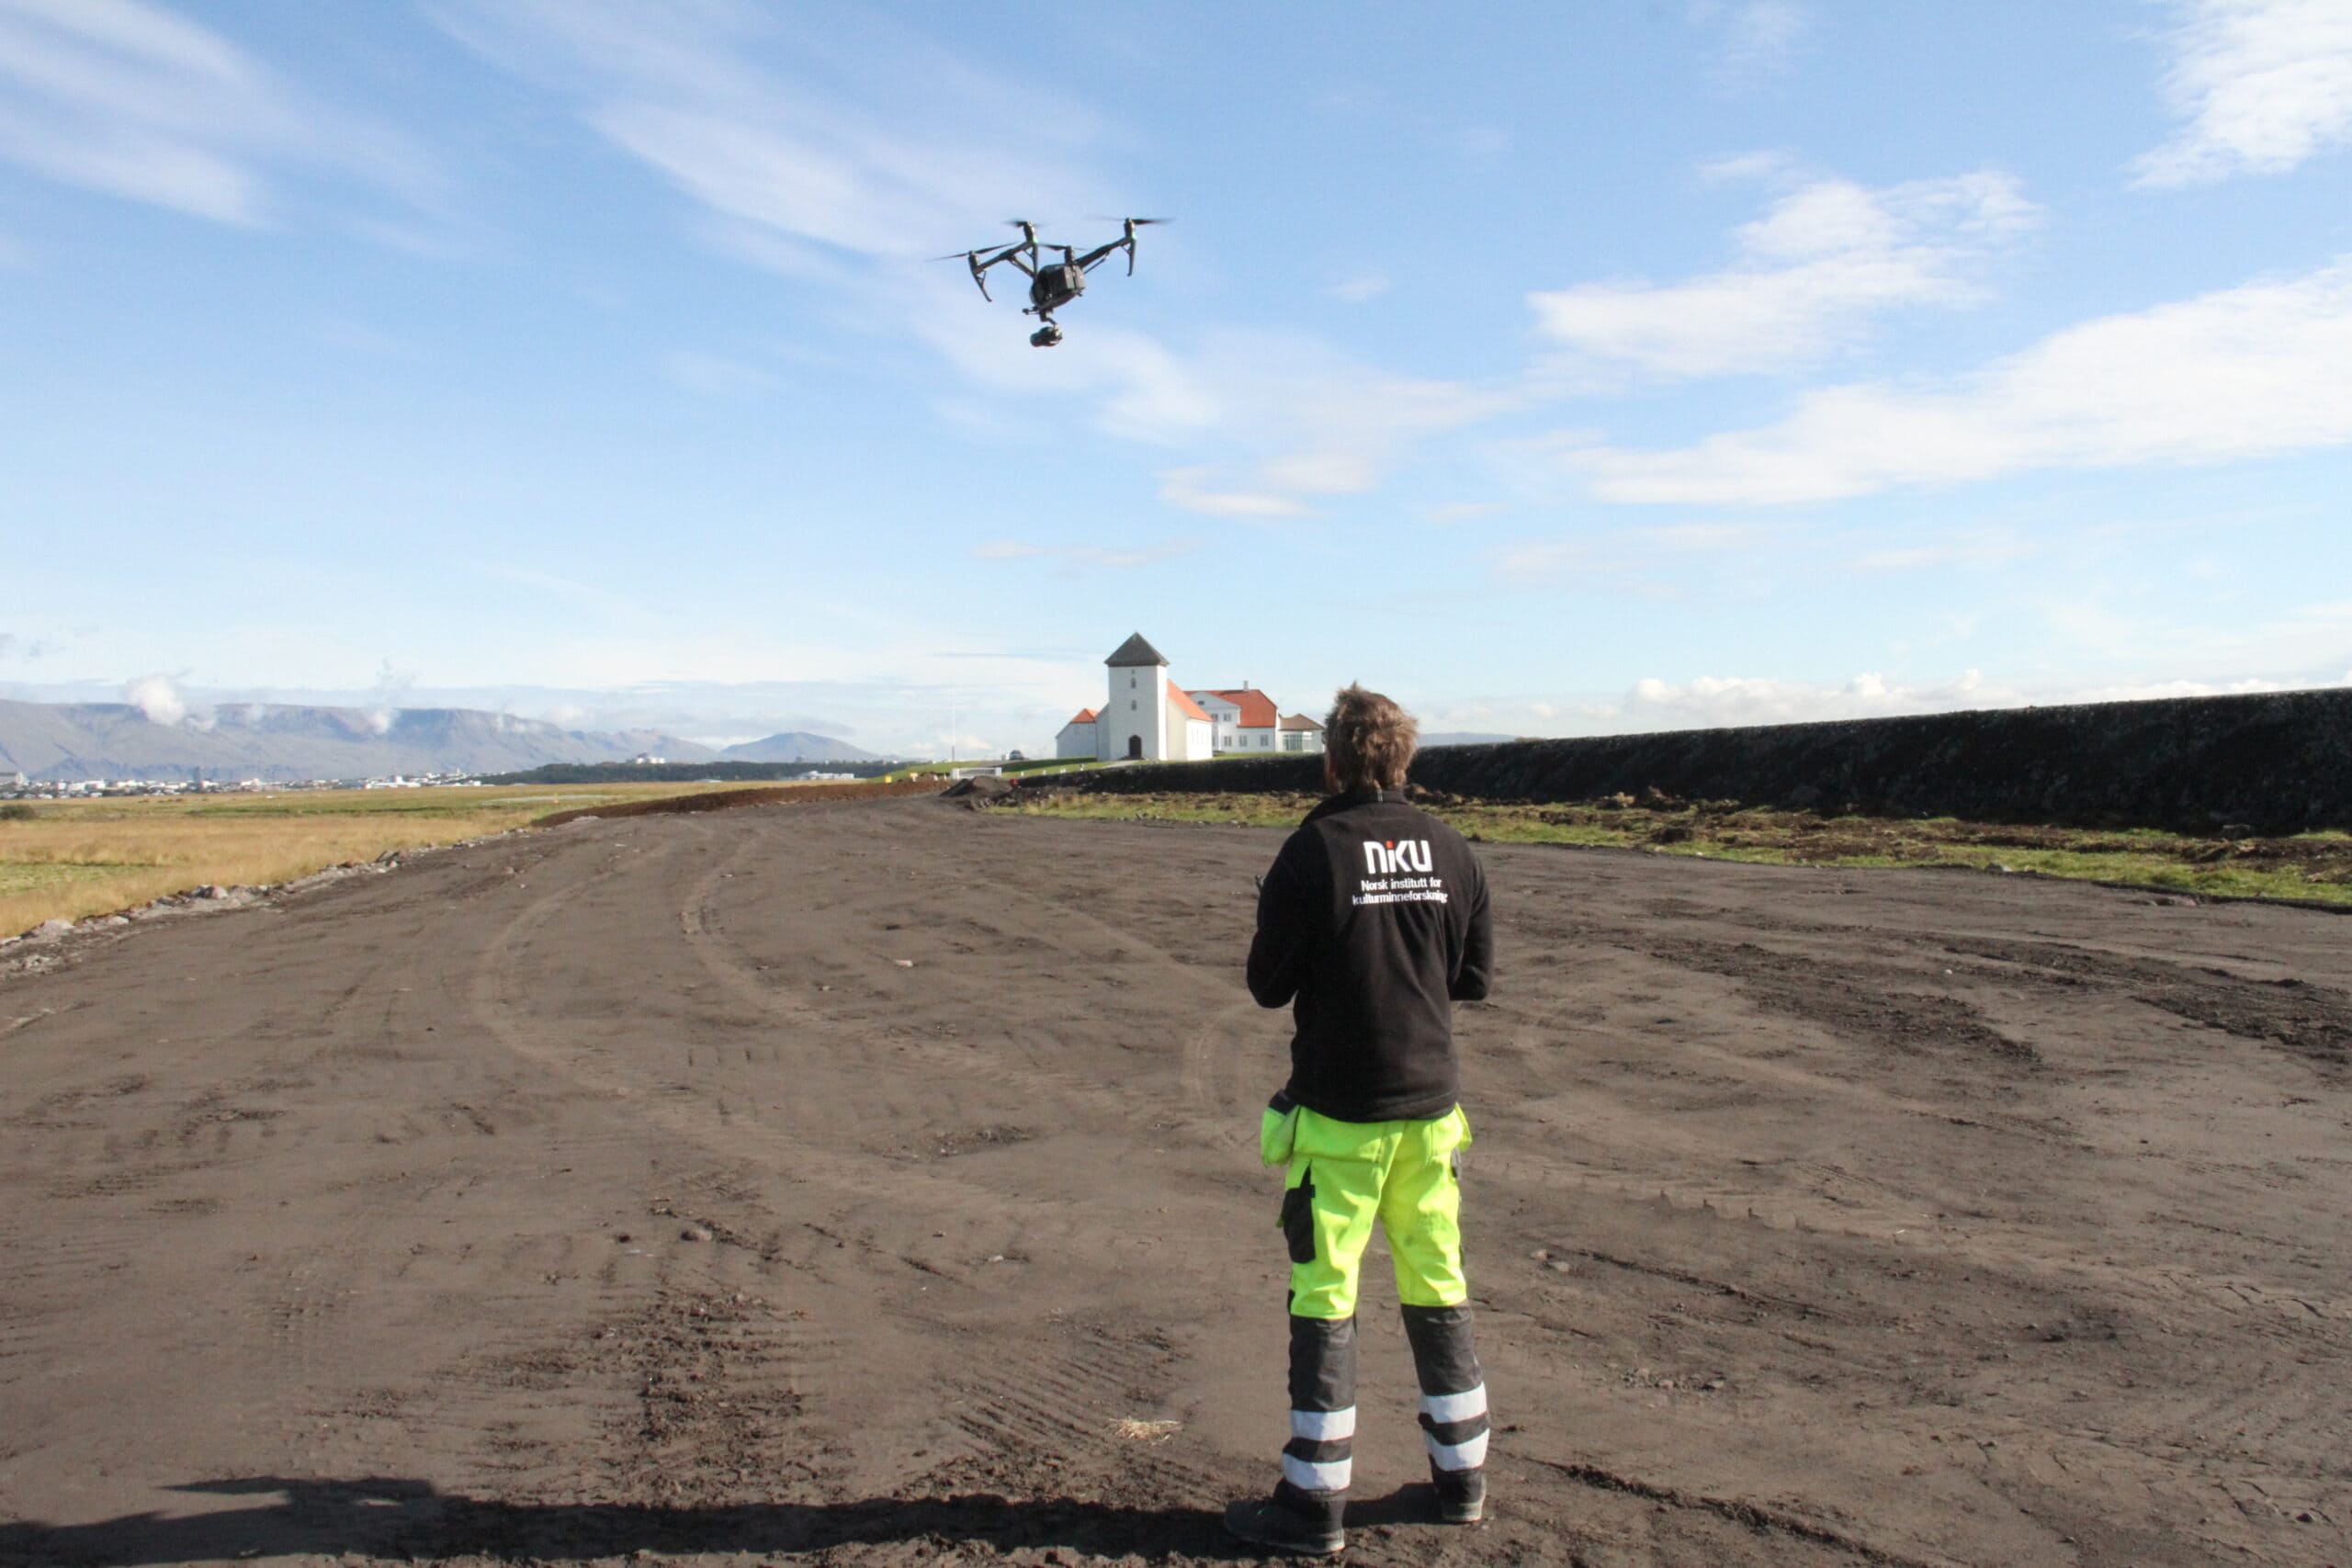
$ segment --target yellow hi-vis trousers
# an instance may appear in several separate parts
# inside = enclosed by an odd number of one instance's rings
[[[1292,1261],[1290,1314],[1327,1320],[1351,1319],[1357,1311],[1361,1259],[1377,1219],[1392,1253],[1400,1303],[1409,1307],[1453,1307],[1468,1299],[1462,1258],[1457,1156],[1473,1140],[1460,1107],[1437,1119],[1343,1122],[1298,1106],[1282,1111],[1267,1109],[1261,1123],[1261,1158],[1288,1167],[1280,1219]]]

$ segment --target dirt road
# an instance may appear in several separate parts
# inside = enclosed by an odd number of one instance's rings
[[[684,1561],[701,1563],[1236,1560],[1215,1523],[1222,1499],[1267,1485],[1283,1426],[1282,1254],[1253,1123],[1282,1072],[1285,1021],[1250,1004],[1238,971],[1269,832],[1012,819],[915,800],[588,823],[442,854],[291,901],[141,930],[51,973],[0,978],[0,1563]],[[1494,1520],[1474,1532],[1427,1525],[1409,1370],[1382,1262],[1370,1290],[1351,1557],[1365,1563],[2323,1563],[2352,1561],[2352,919],[1968,874],[1810,872],[1532,848],[1487,851],[1500,920],[1497,999],[1464,1011],[1472,1270],[1497,1416]]]

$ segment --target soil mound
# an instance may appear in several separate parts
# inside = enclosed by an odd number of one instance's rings
[[[975,806],[989,804],[1011,795],[1017,787],[1011,782],[998,775],[982,774],[957,781],[941,793],[943,798],[964,800]]]
[[[1476,799],[1539,803],[1661,797],[1881,815],[1955,816],[1973,820],[2206,829],[2220,823],[2274,832],[2352,825],[2352,688],[2316,691],[1969,712],[1890,718],[1439,747],[1417,755],[1410,774],[1417,786]],[[1269,792],[1316,788],[1321,760],[1304,756],[1108,769],[1071,778],[1071,786],[1102,792]]]

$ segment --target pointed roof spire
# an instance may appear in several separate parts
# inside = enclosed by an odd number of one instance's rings
[[[1130,636],[1104,662],[1112,668],[1165,666],[1170,662],[1138,632]]]

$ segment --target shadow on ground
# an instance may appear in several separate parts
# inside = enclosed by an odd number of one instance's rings
[[[780,1503],[707,1506],[506,1502],[446,1495],[425,1481],[401,1479],[306,1480],[258,1477],[189,1483],[171,1490],[209,1497],[253,1497],[254,1505],[172,1518],[146,1512],[84,1525],[0,1524],[0,1563],[11,1568],[130,1568],[301,1554],[405,1557],[471,1554],[524,1557],[541,1562],[621,1556],[644,1548],[662,1555],[812,1552],[836,1547],[928,1543],[984,1545],[1002,1551],[1058,1546],[1096,1555],[1135,1554],[1148,1560],[1256,1561],[1263,1555],[1224,1534],[1219,1509],[1186,1506],[1144,1507],[1058,1498],[1012,1500],[987,1493],[933,1498],[876,1498],[831,1504]],[[1351,1527],[1426,1518],[1433,1507],[1425,1486],[1408,1486],[1386,1498],[1363,1500],[1351,1507]]]

